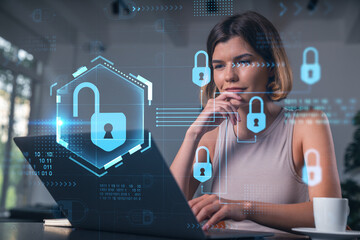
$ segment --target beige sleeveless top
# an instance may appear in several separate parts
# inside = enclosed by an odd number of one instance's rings
[[[292,154],[292,143],[294,120],[295,112],[287,110],[283,108],[271,126],[262,133],[258,135],[255,143],[248,140],[244,142],[236,137],[233,126],[230,121],[224,121],[219,128],[219,133],[215,150],[213,162],[213,179],[211,187],[204,186],[203,192],[206,193],[206,189],[211,190],[210,193],[219,195],[221,198],[233,200],[244,200],[280,204],[288,204],[304,202],[309,200],[308,190],[307,185],[303,183],[301,178],[295,171]],[[227,221],[225,225],[229,228],[243,229],[258,231],[278,231],[258,224],[254,222],[246,220],[241,222]],[[260,206],[259,211],[249,214],[263,214]]]

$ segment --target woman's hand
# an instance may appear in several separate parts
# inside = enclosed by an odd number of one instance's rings
[[[240,106],[241,102],[241,98],[238,94],[229,92],[224,92],[214,99],[209,99],[206,106],[195,121],[191,126],[190,129],[196,132],[200,137],[205,134],[205,133],[214,129],[222,122],[227,118],[231,121],[233,125],[236,125],[238,121],[240,121],[239,115],[237,111]]]
[[[241,221],[247,219],[247,215],[243,213],[250,208],[250,204],[242,201],[235,201],[223,199],[216,195],[207,195],[207,194],[200,197],[193,199],[188,202],[194,214],[199,222],[209,219],[207,223],[203,226],[203,230],[207,230],[212,226],[223,220],[230,219],[237,221]]]

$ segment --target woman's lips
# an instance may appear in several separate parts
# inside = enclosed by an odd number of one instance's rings
[[[224,90],[227,92],[243,92],[247,89],[245,88],[228,88]]]

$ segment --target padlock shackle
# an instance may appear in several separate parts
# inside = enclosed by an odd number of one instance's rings
[[[198,154],[199,150],[204,149],[207,153],[207,163],[210,163],[210,154],[208,148],[204,146],[201,146],[197,148],[196,153],[196,163],[198,163]]]
[[[310,153],[314,153],[316,157],[316,166],[320,166],[320,155],[318,151],[316,149],[312,148],[310,149],[308,149],[305,153],[304,157],[305,159],[305,163],[307,167],[308,163],[308,157]]]
[[[209,61],[207,52],[203,50],[200,50],[195,54],[194,59],[194,67],[198,67],[197,64],[198,55],[200,54],[204,54],[205,56],[206,62],[206,66],[204,67],[208,67],[209,66],[209,62],[207,61]]]
[[[308,47],[304,50],[303,55],[303,64],[307,64],[307,54],[310,50],[311,51],[314,53],[314,63],[318,63],[319,62],[319,58],[317,49],[314,47]]]
[[[249,103],[249,114],[253,113],[252,112],[252,104],[254,100],[259,100],[260,102],[260,104],[261,108],[260,113],[264,113],[264,104],[262,98],[258,97],[259,96],[256,96],[252,97]]]
[[[90,88],[94,93],[95,103],[95,113],[99,113],[100,112],[99,109],[100,102],[99,97],[100,96],[98,88],[92,83],[88,82],[83,82],[76,87],[73,93],[73,117],[78,117],[78,95],[80,90],[86,87]]]

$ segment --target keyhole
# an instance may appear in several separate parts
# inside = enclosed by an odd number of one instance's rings
[[[309,70],[309,78],[312,78],[313,72],[312,70]]]
[[[203,77],[204,77],[204,73],[202,72],[200,72],[199,75],[199,80],[204,80]]]
[[[258,123],[259,121],[256,117],[254,120],[254,127],[258,127],[259,126]]]
[[[201,172],[200,176],[205,176],[205,168],[201,168],[200,171]]]
[[[112,133],[110,132],[114,129],[113,128],[112,124],[108,123],[106,125],[105,123],[104,129],[106,133],[105,134],[104,139],[113,139]]]
[[[309,176],[310,174],[309,179],[314,179],[314,172],[310,172]]]

